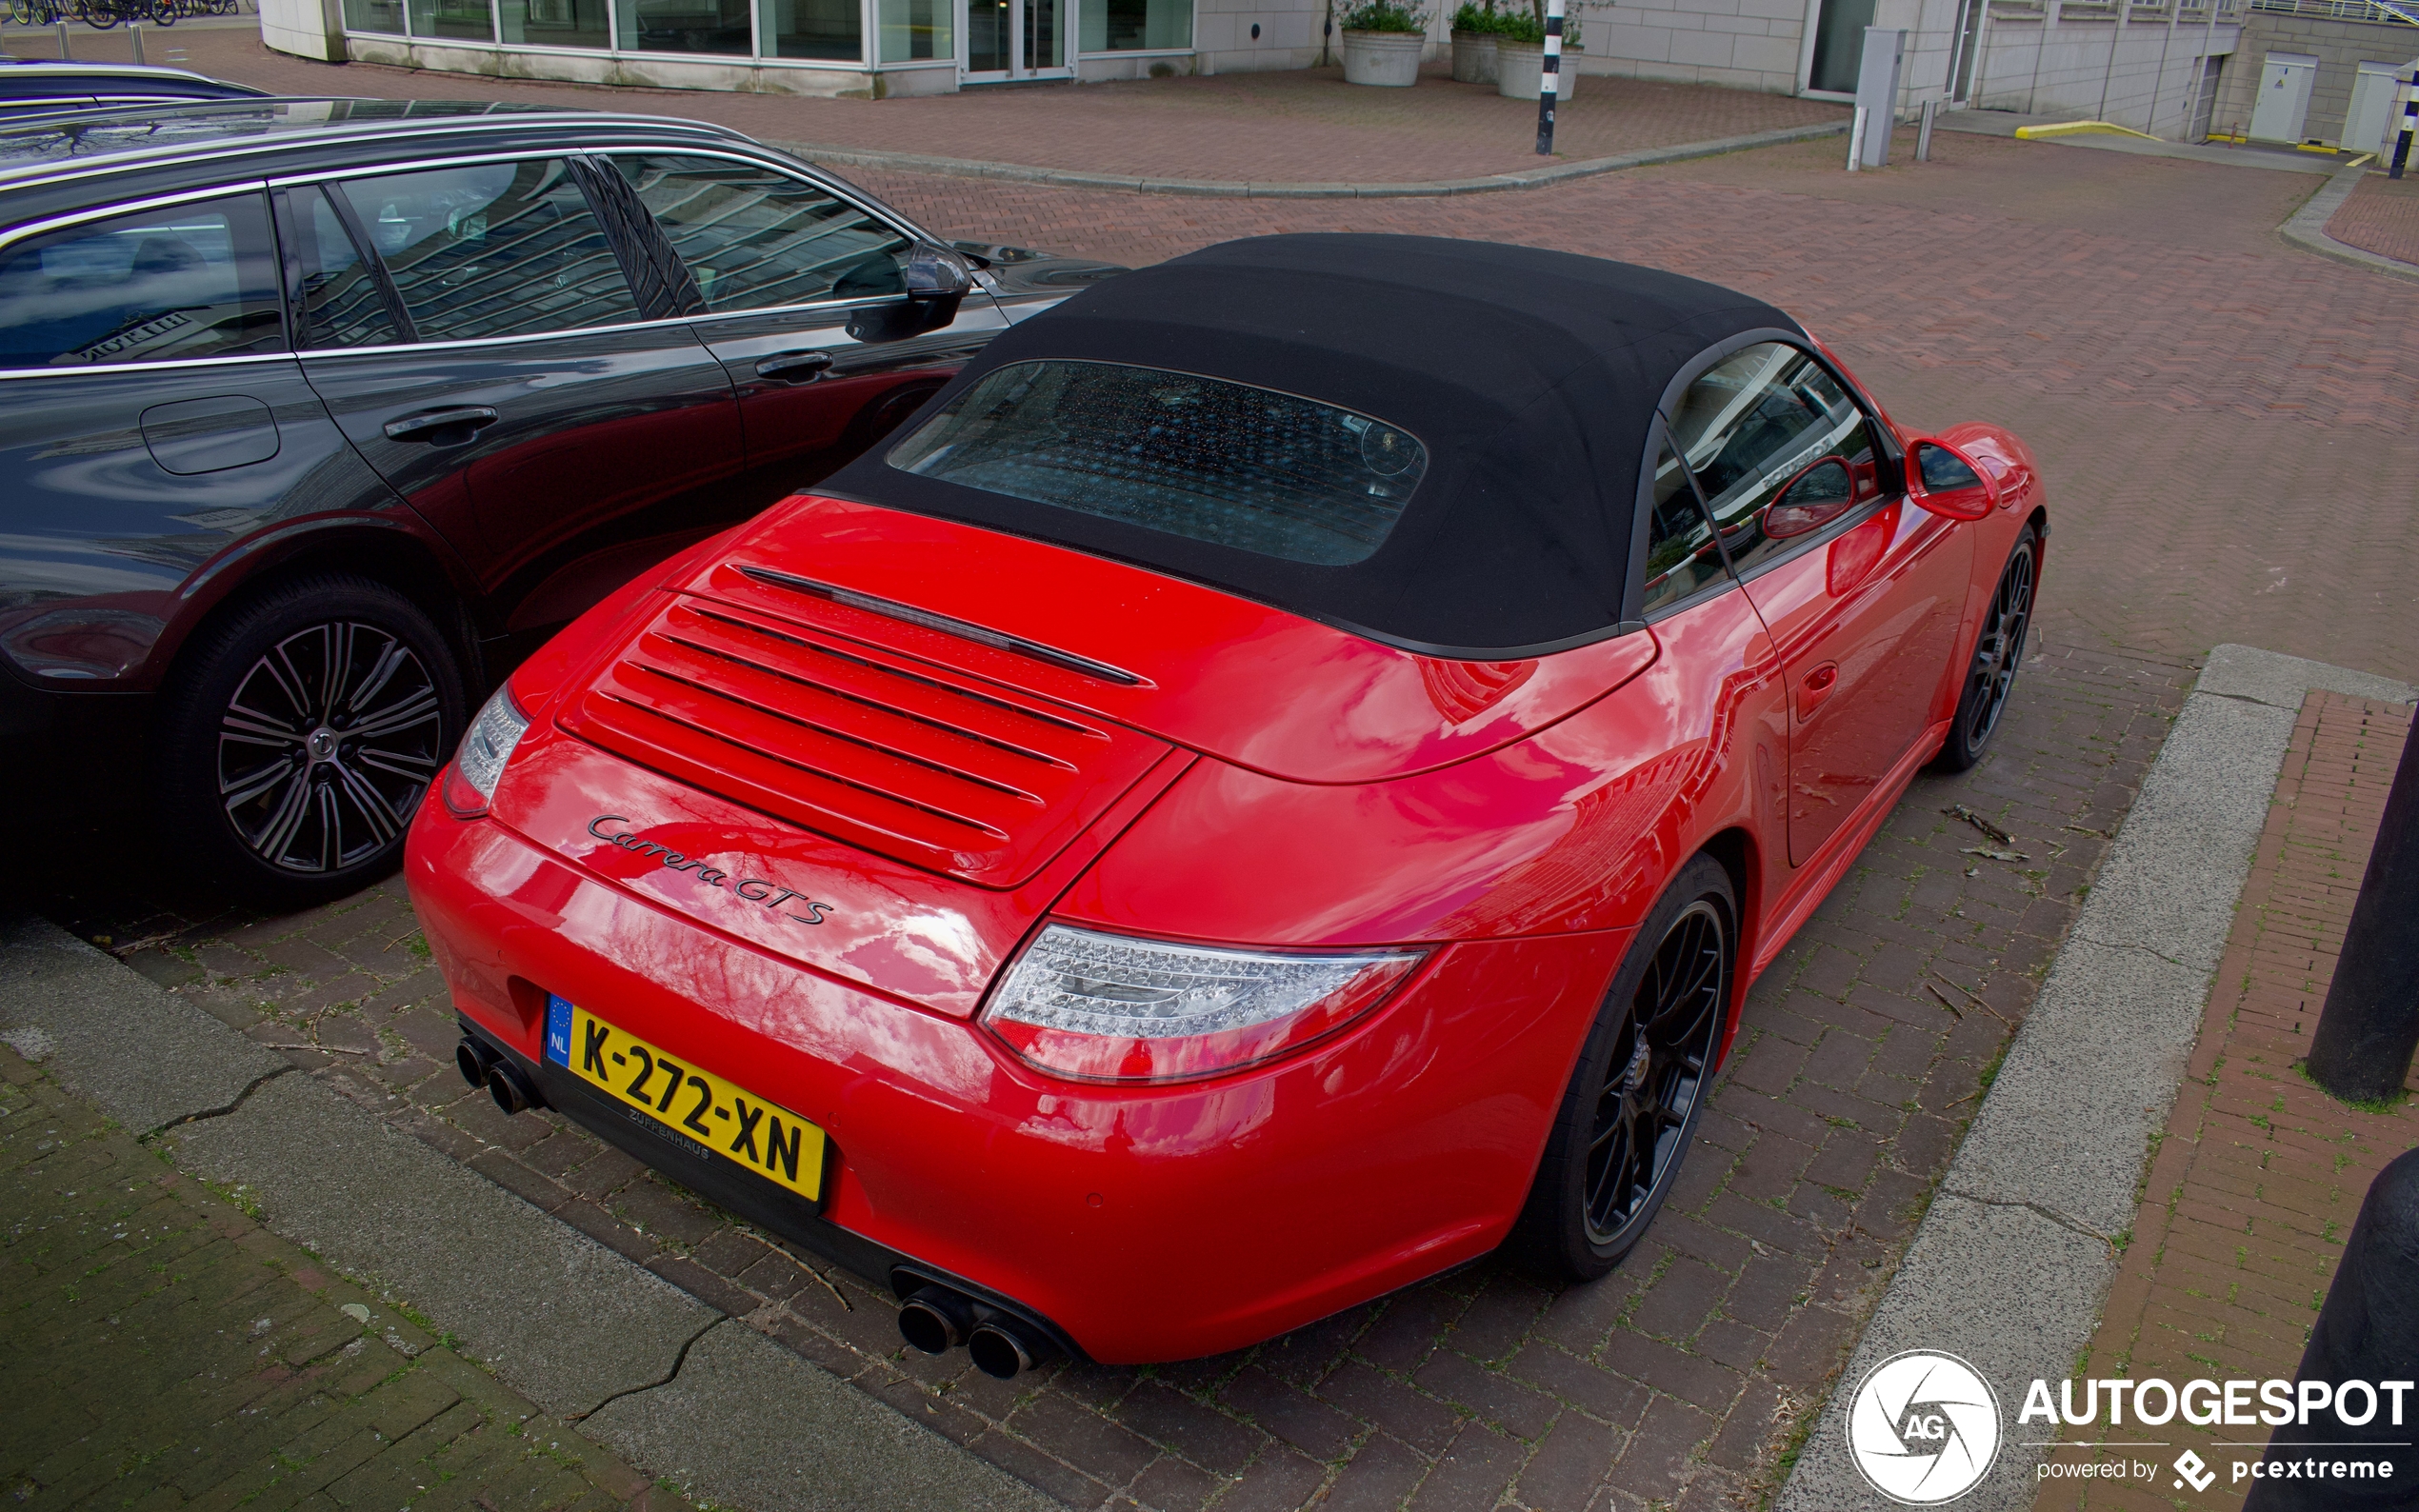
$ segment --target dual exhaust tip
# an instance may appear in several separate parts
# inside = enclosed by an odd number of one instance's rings
[[[974,1365],[986,1375],[1007,1382],[1055,1355],[1058,1351],[1027,1323],[946,1287],[929,1283],[908,1297],[899,1311],[899,1327],[906,1343],[923,1353],[937,1356],[963,1344]]]
[[[486,1087],[496,1106],[505,1114],[512,1115],[547,1104],[524,1073],[487,1044],[466,1034],[456,1045],[456,1064],[467,1083],[473,1087]]]
[[[899,1313],[900,1333],[907,1343],[924,1354],[937,1356],[963,1345],[976,1367],[995,1380],[1011,1380],[1059,1352],[1032,1327],[995,1308],[942,1285],[926,1284],[907,1298]],[[486,1088],[500,1111],[510,1116],[547,1104],[520,1068],[477,1038],[465,1034],[456,1045],[456,1065],[468,1084]]]

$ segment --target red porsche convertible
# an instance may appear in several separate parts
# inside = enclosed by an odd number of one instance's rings
[[[1550,1276],[1598,1277],[1636,1243],[1673,1184],[1750,983],[1843,873],[1921,766],[1980,759],[2020,666],[2047,527],[2040,479],[2023,443],[1984,424],[1910,436],[1789,316],[1740,293],[1638,266],[1474,242],[1327,234],[1232,242],[1104,283],[1001,335],[880,452],[631,584],[554,640],[487,704],[411,829],[407,876],[463,1019],[462,1069],[510,1111],[549,1104],[733,1210],[896,1290],[908,1342],[1007,1376],[1055,1354],[1119,1363],[1199,1356],[1258,1342],[1508,1244]]]

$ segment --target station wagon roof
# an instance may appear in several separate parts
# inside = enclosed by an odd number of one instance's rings
[[[0,192],[15,187],[240,152],[295,153],[297,162],[311,149],[374,142],[391,158],[398,135],[436,138],[543,136],[547,128],[579,127],[584,132],[626,129],[653,137],[673,134],[738,144],[751,140],[730,129],[691,120],[580,110],[509,102],[283,98],[149,106],[58,116],[0,129]]]

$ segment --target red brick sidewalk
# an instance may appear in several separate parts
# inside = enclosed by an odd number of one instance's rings
[[[2398,182],[2373,171],[2361,180],[2353,193],[2329,220],[2326,229],[2335,239],[2364,250],[2419,265],[2419,177],[2408,176]]]
[[[270,51],[248,30],[217,29],[153,37],[147,57],[158,63],[169,46],[186,51],[186,67],[283,93],[488,99],[681,115],[716,121],[768,140],[910,152],[1103,173],[1230,181],[1389,182],[1459,178],[1531,169],[1556,161],[1534,154],[1536,106],[1429,73],[1411,90],[1343,85],[1339,70],[1294,70],[874,101],[710,91],[606,89],[350,65],[336,68]],[[1842,106],[1734,90],[1590,76],[1556,115],[1559,157],[1576,160],[1840,119]],[[76,37],[77,56],[124,60],[129,54],[123,32]]]
[[[2130,1243],[2081,1374],[2169,1380],[2291,1378],[2368,1186],[2385,1164],[2419,1140],[2419,1119],[2409,1103],[2384,1113],[2349,1108],[2321,1091],[2301,1072],[2411,717],[2411,709],[2313,691],[2301,713],[2186,1080],[2153,1162]],[[2240,1446],[2265,1430],[2194,1428],[2178,1422],[2107,1436],[2173,1441],[2155,1452],[2166,1461],[2191,1447],[2220,1475],[2193,1507],[2238,1508],[2250,1482],[2233,1483],[2232,1462],[2256,1460],[2260,1448]],[[2162,1482],[2049,1482],[2036,1512],[2172,1507]]]

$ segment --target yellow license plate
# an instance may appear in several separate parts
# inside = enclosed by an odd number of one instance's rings
[[[819,1201],[826,1137],[817,1125],[619,1027],[556,995],[550,1000],[545,1057],[680,1139],[742,1164],[809,1201]]]

